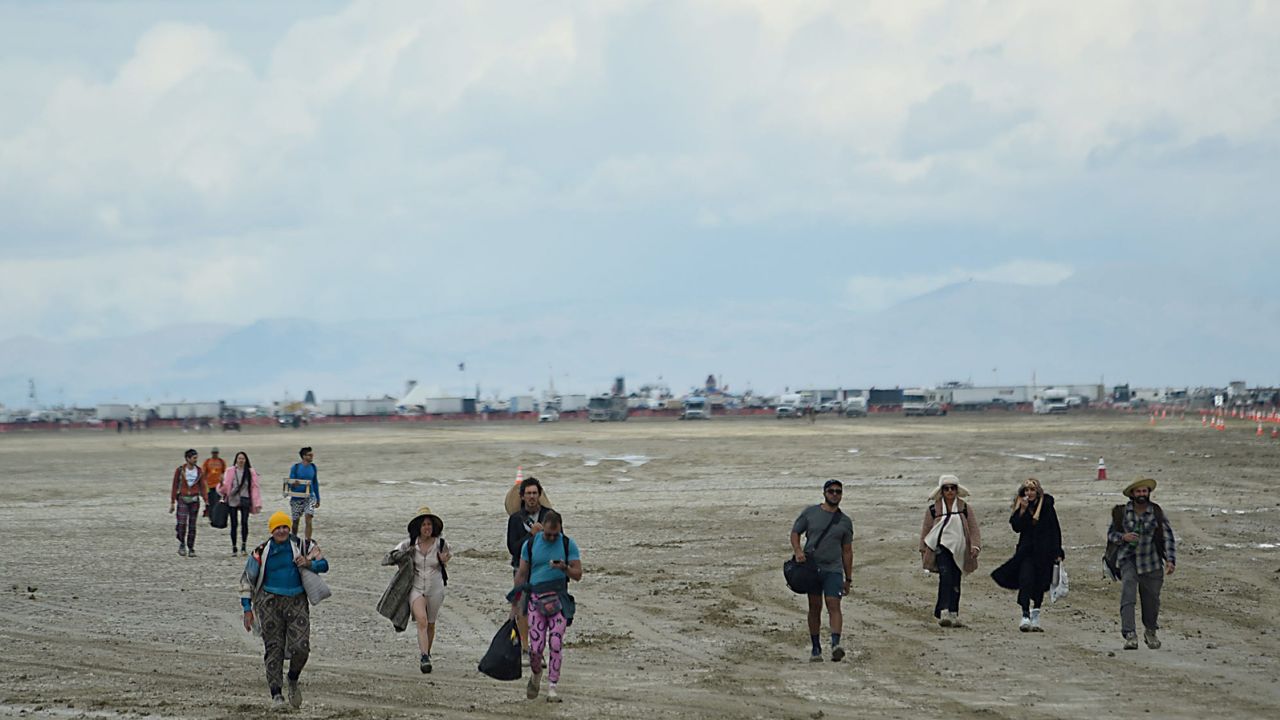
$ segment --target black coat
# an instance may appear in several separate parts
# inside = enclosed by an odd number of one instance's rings
[[[992,571],[991,575],[997,584],[1004,588],[1014,590],[1019,589],[1019,571],[1024,559],[1031,558],[1035,571],[1035,586],[1027,589],[1037,592],[1047,592],[1052,581],[1053,567],[1056,560],[1064,556],[1061,539],[1061,532],[1052,495],[1045,494],[1038,522],[1033,523],[1031,512],[1020,513],[1016,510],[1009,516],[1012,530],[1020,535],[1014,555],[1001,566]]]

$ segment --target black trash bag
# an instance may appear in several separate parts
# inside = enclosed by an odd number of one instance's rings
[[[822,591],[821,581],[815,563],[811,560],[804,563],[797,563],[793,557],[784,562],[783,568],[784,578],[789,589],[798,594],[815,594]]]
[[[229,505],[225,502],[217,502],[211,506],[209,514],[209,520],[211,527],[219,529],[225,529],[228,524]]]
[[[508,681],[521,679],[522,670],[522,648],[516,624],[514,619],[508,619],[498,630],[491,642],[489,649],[479,663],[478,667],[479,671],[497,680]]]

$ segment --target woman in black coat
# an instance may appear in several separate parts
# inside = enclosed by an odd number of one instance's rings
[[[1064,558],[1059,521],[1056,515],[1053,497],[1044,492],[1038,480],[1030,478],[1021,483],[1013,503],[1010,524],[1019,537],[1014,556],[990,574],[1001,587],[1018,591],[1018,601],[1023,614],[1018,628],[1024,632],[1043,632],[1040,623],[1040,610],[1044,596],[1052,581],[1054,566]]]

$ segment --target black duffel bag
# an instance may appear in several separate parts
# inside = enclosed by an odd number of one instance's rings
[[[816,594],[822,592],[822,585],[816,563],[811,556],[810,552],[806,552],[806,562],[802,563],[796,562],[794,556],[784,562],[783,569],[784,578],[789,589],[798,594]],[[811,546],[815,551],[827,533],[843,514],[838,508],[833,514],[827,526]]]
[[[479,671],[497,680],[509,681],[520,679],[522,671],[522,647],[514,618],[508,619],[498,630],[491,642],[489,649],[480,661],[478,667]]]
[[[811,562],[797,563],[793,557],[784,562],[783,569],[784,578],[789,589],[798,594],[815,594],[821,592],[822,587],[819,575],[815,565]]]
[[[211,506],[209,513],[209,522],[212,527],[218,529],[224,529],[228,526],[229,505],[224,501],[219,501]]]

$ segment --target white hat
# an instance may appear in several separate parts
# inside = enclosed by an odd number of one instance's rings
[[[936,502],[941,495],[943,485],[953,484],[957,486],[957,497],[969,497],[969,492],[964,486],[960,484],[957,475],[947,474],[939,477],[937,485],[930,495],[929,499]]]

